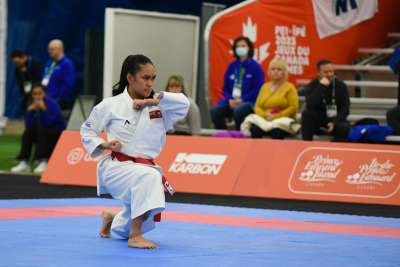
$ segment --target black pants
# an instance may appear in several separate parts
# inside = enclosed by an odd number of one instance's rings
[[[324,132],[320,130],[320,127],[326,127],[320,116],[319,112],[311,110],[304,110],[302,113],[302,120],[301,125],[302,139],[310,141],[313,140],[313,136],[314,134],[318,135],[325,134]],[[333,132],[331,133],[334,137],[333,141],[343,142],[347,141],[347,136],[350,128],[350,124],[346,121],[342,122],[336,122]]]
[[[387,123],[394,129],[395,133],[395,134],[400,135],[400,106],[396,106],[387,111],[386,115]]]
[[[26,128],[24,132],[22,137],[22,141],[20,153],[18,157],[19,160],[25,160],[29,161],[31,157],[32,148],[34,144],[35,146],[34,160],[49,159],[52,152],[56,144],[61,133],[61,130],[54,128],[47,128],[37,125],[31,128]]]
[[[211,113],[211,117],[214,125],[216,129],[227,129],[226,120],[225,122],[226,118],[234,117],[233,118],[235,122],[235,126],[237,130],[240,130],[240,126],[242,122],[243,122],[247,115],[253,113],[253,110],[250,102],[243,102],[237,106],[233,108],[233,109],[228,106],[223,105],[212,107],[210,111]]]
[[[256,125],[255,124],[251,124],[250,129],[252,139],[253,138],[261,138],[264,136],[269,136],[273,139],[283,139],[289,135],[288,133],[278,128],[272,130],[268,132],[266,132]]]

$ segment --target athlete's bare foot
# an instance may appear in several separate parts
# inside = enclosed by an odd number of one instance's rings
[[[129,238],[128,242],[128,246],[134,248],[149,249],[153,249],[157,248],[156,244],[153,243],[143,238],[141,230],[142,224],[146,215],[147,214],[141,214],[143,215],[139,216],[132,220]]]
[[[133,248],[148,249],[155,249],[158,247],[154,243],[143,238],[143,236],[138,236],[136,237],[130,237],[128,241],[128,246]]]
[[[115,214],[109,211],[104,210],[102,214],[102,219],[103,219],[101,228],[99,233],[101,238],[109,238],[111,237],[111,233],[110,231],[112,222],[115,216]]]

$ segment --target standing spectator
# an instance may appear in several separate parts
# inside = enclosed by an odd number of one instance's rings
[[[194,100],[189,97],[187,97],[184,86],[184,81],[182,76],[178,75],[173,75],[169,77],[165,91],[175,93],[183,93],[188,99],[190,103],[189,109],[188,113],[185,118],[179,121],[174,124],[174,130],[170,133],[181,135],[200,135],[201,121],[200,112],[198,107]]]
[[[46,64],[42,81],[42,85],[46,87],[49,96],[56,100],[59,104],[62,109],[71,109],[72,107],[75,96],[74,86],[75,82],[75,70],[74,66],[72,62],[64,53],[64,48],[62,40],[55,39],[50,42],[48,46],[48,53],[50,58]]]
[[[43,67],[41,63],[37,60],[28,55],[23,51],[16,48],[12,53],[11,57],[13,62],[15,66],[15,75],[17,83],[19,88],[21,99],[21,105],[24,111],[26,110],[30,97],[31,93],[32,85],[41,81],[43,71]]]
[[[234,118],[236,129],[240,129],[241,124],[247,115],[253,112],[253,108],[259,91],[264,81],[264,74],[260,65],[252,58],[254,54],[254,46],[248,37],[238,37],[234,42],[232,48],[234,54],[236,58],[228,67],[225,73],[224,77],[223,94],[224,98],[219,101],[216,106],[211,108],[211,114],[212,120],[216,129],[227,129],[226,118]]]
[[[32,97],[32,103],[28,106],[25,117],[25,130],[22,137],[22,142],[20,152],[18,158],[21,160],[19,164],[11,169],[11,172],[28,172],[31,170],[30,163],[31,153],[33,145],[36,145],[33,159],[40,162],[33,172],[38,173],[42,173],[47,166],[47,162],[54,148],[61,133],[65,126],[59,105],[52,99],[46,95],[44,87],[40,84],[33,85],[31,93]]]
[[[302,136],[303,140],[313,140],[313,135],[324,133],[334,135],[334,141],[346,141],[349,128],[349,124],[346,120],[349,113],[350,101],[347,87],[344,82],[335,77],[334,70],[332,64],[329,60],[320,60],[317,64],[317,68],[319,77],[312,81],[305,87],[304,91],[306,102],[306,107],[302,114]],[[336,108],[336,115],[328,114],[328,110],[331,110]]]
[[[268,135],[273,139],[282,139],[290,134],[294,134],[293,128],[294,124],[294,118],[297,112],[299,105],[297,90],[295,86],[292,83],[288,82],[288,66],[282,59],[274,59],[269,65],[268,70],[268,74],[270,81],[263,85],[257,98],[256,104],[254,109],[255,113],[248,116],[242,126],[242,128],[249,128],[252,138],[261,138],[266,135]],[[247,121],[251,124],[247,126]]]

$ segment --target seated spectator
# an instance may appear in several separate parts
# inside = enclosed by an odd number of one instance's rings
[[[398,105],[388,110],[386,114],[387,124],[391,126],[393,128],[394,132],[394,134],[399,135],[400,135],[400,106]]]
[[[240,129],[241,124],[247,115],[253,112],[253,108],[260,88],[264,82],[264,75],[261,66],[252,58],[254,54],[254,46],[248,37],[238,37],[234,42],[232,48],[234,54],[236,58],[228,67],[225,73],[224,77],[223,94],[224,98],[219,101],[216,106],[211,108],[211,117],[216,129],[227,129],[226,120],[228,118],[234,118],[236,129]]]
[[[15,75],[17,83],[19,88],[21,99],[21,108],[25,111],[29,102],[31,93],[32,85],[37,83],[41,81],[43,71],[43,67],[41,63],[37,60],[26,54],[22,50],[16,49],[12,52],[11,58],[15,66]]]
[[[200,135],[201,121],[199,108],[193,99],[189,97],[187,97],[189,99],[190,105],[188,113],[186,117],[182,120],[175,123],[173,131],[168,133],[180,135]],[[169,77],[165,91],[175,93],[182,93],[187,96],[185,90],[183,77],[179,75],[173,75]]]
[[[74,88],[75,80],[75,70],[74,66],[72,62],[64,53],[64,47],[62,41],[56,39],[51,41],[48,46],[49,59],[45,67],[44,73],[42,81],[42,85],[46,88],[48,95],[52,98],[57,101],[61,108],[67,110],[72,109],[73,103],[75,99],[76,95]]]
[[[59,137],[65,126],[59,105],[51,98],[46,96],[45,88],[39,84],[32,86],[32,103],[28,106],[25,117],[25,130],[22,137],[22,143],[18,159],[22,161],[16,166],[11,169],[11,172],[28,172],[31,170],[30,163],[32,147],[35,144],[35,152],[32,160],[38,160],[39,164],[34,170],[35,173],[42,173],[47,166],[47,162],[54,148]]]
[[[305,109],[302,114],[302,136],[303,140],[313,140],[313,134],[329,134],[334,136],[334,141],[346,141],[350,125],[346,120],[349,113],[350,104],[350,100],[346,84],[335,76],[333,67],[331,62],[327,60],[321,60],[317,63],[318,77],[309,83],[304,89],[305,97]],[[336,114],[328,114],[334,109],[336,109]]]
[[[266,135],[268,135],[274,139],[282,139],[290,134],[295,134],[299,129],[299,125],[295,126],[295,121],[294,119],[299,107],[299,101],[297,91],[294,85],[287,81],[288,77],[288,66],[282,59],[275,59],[269,63],[268,74],[270,81],[263,85],[257,98],[254,110],[256,114],[252,114],[247,117],[242,125],[242,131],[246,132],[250,131],[252,138],[261,138]]]

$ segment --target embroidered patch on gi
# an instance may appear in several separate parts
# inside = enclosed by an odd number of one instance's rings
[[[150,120],[151,119],[162,118],[162,114],[160,110],[152,110],[154,111],[149,111]]]

